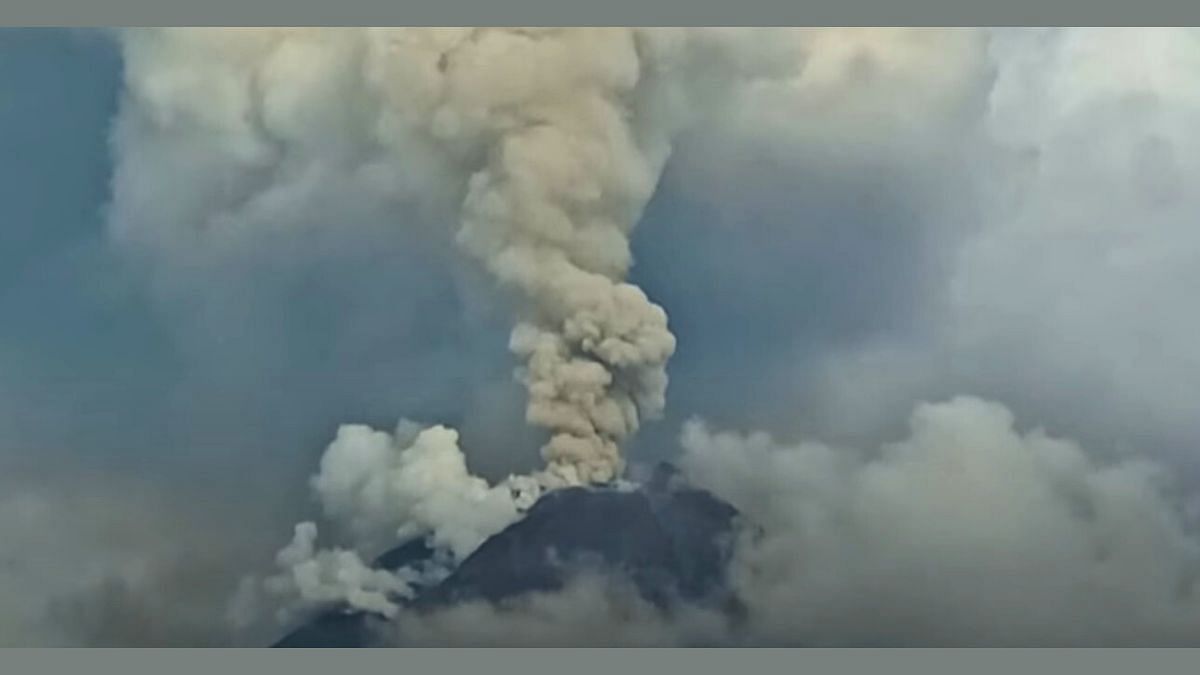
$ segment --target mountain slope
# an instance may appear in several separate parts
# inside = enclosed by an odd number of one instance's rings
[[[697,603],[731,610],[737,606],[724,584],[737,512],[732,506],[701,490],[684,485],[673,468],[662,464],[648,483],[634,488],[599,486],[566,488],[544,495],[522,519],[487,540],[440,583],[419,593],[404,611],[424,611],[471,600],[502,601],[535,591],[551,591],[561,588],[572,574],[586,569],[608,572],[630,581],[643,598],[665,610],[678,603]],[[276,643],[276,647],[356,647],[377,645],[374,629],[386,623],[384,618],[342,608],[329,608]],[[419,540],[393,549],[378,558],[375,565],[392,570],[424,560],[435,553]]]

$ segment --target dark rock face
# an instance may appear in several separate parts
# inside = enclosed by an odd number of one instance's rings
[[[730,607],[732,599],[724,583],[737,513],[733,507],[706,492],[682,484],[673,468],[662,464],[649,482],[633,490],[602,486],[567,488],[544,495],[522,519],[486,541],[438,585],[421,590],[405,611],[422,611],[470,600],[502,601],[533,591],[551,591],[562,588],[572,573],[584,569],[599,569],[629,579],[644,599],[664,609],[681,602]],[[333,607],[279,641],[276,647],[358,647],[375,645],[373,624],[385,620],[361,612]],[[388,551],[375,562],[381,568],[394,569],[428,560],[435,552],[418,540]]]
[[[377,646],[376,629],[383,626],[384,620],[371,614],[359,611],[340,609],[333,609],[319,614],[308,623],[291,632],[273,646],[281,648],[363,648]]]

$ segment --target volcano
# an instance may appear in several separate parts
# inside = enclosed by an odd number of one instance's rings
[[[738,518],[737,509],[707,492],[686,484],[673,466],[661,464],[646,483],[637,486],[605,485],[561,489],[543,495],[521,520],[489,538],[441,582],[419,590],[415,597],[402,603],[405,611],[426,611],[468,601],[502,602],[530,592],[560,590],[572,575],[584,569],[605,571],[631,583],[643,599],[666,611],[685,602],[737,613],[738,604],[726,580]],[[385,617],[341,606],[326,608],[277,642],[274,647],[294,648],[382,646],[378,637],[388,621]],[[414,540],[386,552],[375,560],[375,567],[392,570],[421,563],[437,553],[422,540]]]

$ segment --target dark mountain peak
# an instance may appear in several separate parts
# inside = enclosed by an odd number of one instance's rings
[[[552,591],[562,588],[574,573],[584,570],[608,572],[630,581],[642,597],[663,609],[678,603],[696,603],[726,606],[730,599],[725,580],[737,510],[709,493],[687,485],[673,465],[660,464],[644,484],[637,486],[617,484],[560,489],[543,495],[520,520],[488,539],[439,584],[423,590],[408,605],[408,611],[423,611],[471,600],[498,602],[536,591]],[[321,646],[359,646],[371,644],[369,620],[364,614],[335,608],[327,611],[277,644],[282,647]],[[377,566],[392,569],[427,562],[437,553],[424,542],[416,539],[387,552],[377,559]]]

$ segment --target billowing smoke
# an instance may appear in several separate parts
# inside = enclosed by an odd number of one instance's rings
[[[475,549],[482,541],[518,518],[518,511],[529,506],[536,497],[536,487],[518,475],[495,487],[468,472],[465,457],[458,447],[456,431],[439,426],[422,429],[410,421],[402,421],[394,436],[359,426],[343,426],[322,458],[319,474],[311,481],[328,517],[345,522],[358,541],[389,543],[398,536],[403,540],[432,531],[432,543],[461,559]]]
[[[399,608],[394,599],[412,597],[411,583],[417,578],[408,569],[399,574],[373,569],[362,561],[357,552],[338,548],[327,550],[316,550],[317,526],[310,521],[295,525],[293,540],[277,553],[276,560],[281,572],[263,581],[265,591],[292,603],[276,611],[276,617],[280,624],[295,620],[294,614],[337,602],[344,602],[348,607],[391,617],[395,616]],[[237,625],[251,625],[256,617],[258,597],[254,579],[246,579],[230,607],[230,619]]]
[[[684,428],[682,464],[693,478],[731,501],[763,529],[743,546],[733,572],[736,586],[751,610],[747,638],[761,644],[824,646],[869,645],[1137,645],[1193,643],[1200,621],[1200,542],[1172,491],[1165,467],[1135,456],[1112,462],[1095,462],[1079,445],[1036,429],[1022,434],[1003,405],[961,396],[943,403],[919,405],[910,418],[909,437],[867,452],[813,441],[784,444],[763,433],[715,433],[696,420]]]
[[[654,191],[682,113],[663,97],[678,93],[680,73],[688,68],[693,34],[628,30],[507,30],[475,29],[439,34],[433,49],[395,51],[405,36],[384,37],[382,59],[402,59],[425,75],[416,106],[407,87],[392,105],[406,112],[425,133],[457,154],[476,158],[477,165],[469,165],[456,239],[464,250],[480,260],[493,277],[520,295],[523,317],[513,330],[509,348],[526,363],[520,373],[529,395],[526,419],[551,434],[541,453],[549,466],[542,478],[553,485],[612,481],[623,472],[620,444],[645,420],[662,414],[667,386],[666,363],[676,347],[663,310],[638,287],[622,281],[632,262],[628,236]]]
[[[643,598],[625,581],[601,574],[585,573],[571,579],[563,589],[553,592],[534,592],[498,606],[484,601],[469,601],[423,614],[405,613],[399,615],[393,627],[383,634],[384,644],[401,647],[439,646],[540,647],[548,646],[591,647],[654,647],[725,644],[730,641],[729,620],[718,612],[685,606],[669,617]]]
[[[116,235],[134,251],[150,253],[158,265],[191,262],[266,233],[252,231],[258,220],[274,224],[329,180],[351,181],[355,189],[383,192],[397,201],[430,190],[461,205],[440,214],[455,224],[453,240],[513,296],[519,315],[509,347],[524,362],[518,373],[528,392],[526,421],[547,431],[544,471],[491,486],[467,472],[455,432],[439,427],[420,431],[404,426],[394,439],[360,426],[342,427],[313,484],[330,518],[345,518],[359,545],[428,535],[458,560],[516,517],[540,489],[618,480],[625,466],[619,447],[646,420],[662,414],[667,386],[666,363],[676,347],[665,312],[625,278],[632,263],[628,236],[654,191],[675,135],[700,101],[716,99],[732,85],[795,68],[792,39],[755,40],[740,31],[402,29],[349,31],[134,32],[126,35],[126,95],[116,135],[124,156],[115,189]],[[267,589],[296,591],[310,601],[341,594],[355,607],[385,607],[384,591],[402,589],[402,581],[369,573],[353,551],[315,551],[316,524],[305,523],[277,560],[285,570]],[[224,163],[233,172],[194,186],[169,227],[147,220],[161,187],[145,169],[174,159]]]
[[[145,257],[168,305],[186,305],[229,264],[322,256],[360,234],[413,242],[414,256],[454,249],[503,294],[494,304],[514,310],[508,342],[527,393],[525,420],[545,432],[545,470],[491,481],[472,474],[454,429],[403,422],[391,434],[354,423],[340,427],[310,484],[324,518],[299,523],[272,576],[247,579],[231,611],[240,626],[276,609],[282,621],[333,601],[395,617],[400,643],[486,643],[1017,644],[1175,644],[1193,642],[1200,623],[1195,589],[1198,543],[1165,465],[1020,428],[1007,407],[949,393],[980,389],[1006,400],[1033,391],[1015,410],[1022,421],[1070,418],[1102,431],[1128,420],[1193,442],[1194,354],[1186,311],[1194,205],[1183,188],[1195,163],[1194,34],[1055,32],[375,29],[355,30],[135,31],[122,34],[126,90],[116,125],[112,232],[124,251]],[[947,401],[917,406],[906,439],[881,445],[778,441],[766,433],[714,433],[699,421],[684,427],[682,464],[690,478],[736,505],[758,529],[740,545],[732,579],[750,614],[738,628],[701,611],[667,616],[605,580],[582,578],[560,593],[539,594],[506,607],[472,603],[411,617],[395,601],[450,570],[550,488],[620,479],[623,447],[645,421],[664,413],[668,362],[678,346],[664,310],[628,278],[635,267],[630,238],[678,142],[693,143],[676,181],[736,213],[762,174],[798,173],[868,201],[865,254],[844,209],[810,214],[766,187],[761,199],[784,201],[786,246],[740,218],[736,236],[755,241],[749,261],[719,247],[678,285],[700,299],[690,329],[725,336],[764,320],[789,343],[796,325],[832,327],[824,353],[778,355],[763,369],[787,383],[780,394],[741,396],[730,378],[699,379],[701,394],[735,416],[747,405],[783,411],[762,422],[808,439],[791,425],[821,425],[873,437],[916,399]],[[441,551],[429,567],[380,572],[369,559],[390,545],[419,538]],[[794,271],[820,258],[833,272],[800,290]],[[757,267],[769,268],[767,282],[716,297],[723,275],[761,282]],[[855,284],[888,264],[909,284]],[[1071,392],[1062,408],[1037,412],[1049,384]],[[859,309],[847,287],[889,291]],[[736,375],[750,359],[731,350],[716,358]],[[692,247],[691,231],[669,232],[670,251]],[[761,146],[788,161],[756,167]],[[1138,56],[1115,64],[1102,57],[1114,48]],[[1183,297],[1154,309],[1162,290]],[[404,320],[419,327],[427,317],[411,310]]]
[[[759,41],[759,58],[715,58],[751,43],[743,32],[550,29],[356,30],[352,31],[174,31],[126,34],[127,93],[116,135],[124,154],[116,185],[117,235],[135,248],[166,256],[167,265],[203,259],[206,253],[271,233],[261,232],[335,181],[355,190],[384,193],[397,202],[428,192],[435,198],[461,200],[457,209],[435,212],[455,224],[455,242],[515,297],[520,315],[509,346],[524,363],[520,376],[528,391],[527,421],[548,431],[543,482],[553,485],[611,481],[623,471],[620,443],[664,409],[667,361],[676,347],[664,311],[635,286],[623,281],[632,263],[628,236],[654,191],[675,134],[695,103],[750,75],[769,75],[791,64],[788,40]],[[229,172],[190,188],[185,206],[173,205],[169,226],[147,220],[164,188],[147,171],[175,161],[222,163]]]
[[[455,140],[483,136],[484,167],[469,177],[458,241],[499,279],[530,299],[532,316],[514,330],[510,348],[527,362],[523,376],[530,395],[527,420],[552,432],[543,452],[552,472],[570,483],[612,480],[622,471],[618,444],[638,427],[640,418],[661,413],[667,382],[664,365],[676,346],[663,311],[634,286],[619,282],[630,264],[628,233],[652,192],[666,151],[661,131],[651,129],[640,139],[624,99],[635,95],[642,70],[634,32],[626,31],[541,34],[482,31],[466,34],[458,45],[438,57],[444,62],[447,94],[433,115],[434,133]]]
[[[94,468],[81,472],[76,466],[38,471],[5,463],[0,502],[0,539],[4,546],[0,564],[0,642],[5,647],[116,646],[217,646],[229,644],[230,632],[225,617],[231,589],[245,569],[253,568],[275,545],[279,524],[254,512],[252,499],[212,500],[204,486],[181,484],[155,484],[136,476]],[[239,522],[234,533],[220,527],[222,522]]]
[[[514,476],[495,486],[469,472],[455,431],[439,426],[424,428],[404,419],[393,435],[357,425],[343,426],[322,457],[319,473],[310,482],[328,520],[334,523],[355,542],[355,549],[317,549],[318,526],[312,522],[296,524],[293,541],[276,555],[278,573],[260,582],[246,578],[230,609],[235,625],[252,624],[263,600],[283,602],[276,614],[281,624],[294,619],[297,613],[338,600],[358,609],[393,617],[399,608],[392,599],[412,597],[412,583],[428,583],[444,575],[488,538],[519,518],[521,511],[533,503],[541,490],[532,477]],[[394,574],[367,566],[357,550],[380,552],[396,542],[423,538],[442,555],[420,568],[405,568]]]
[[[1036,429],[1022,431],[1006,407],[971,396],[917,405],[904,438],[873,448],[840,447],[813,440],[782,442],[765,433],[714,431],[698,418],[684,425],[680,465],[689,480],[734,503],[745,519],[729,578],[743,608],[742,619],[702,606],[655,607],[619,576],[583,572],[555,592],[536,592],[497,603],[470,601],[425,612],[386,612],[395,622],[380,629],[385,642],[403,646],[518,645],[966,646],[1095,645],[1151,646],[1193,643],[1200,624],[1200,537],[1166,467],[1138,455],[1102,462],[1077,443]]]

